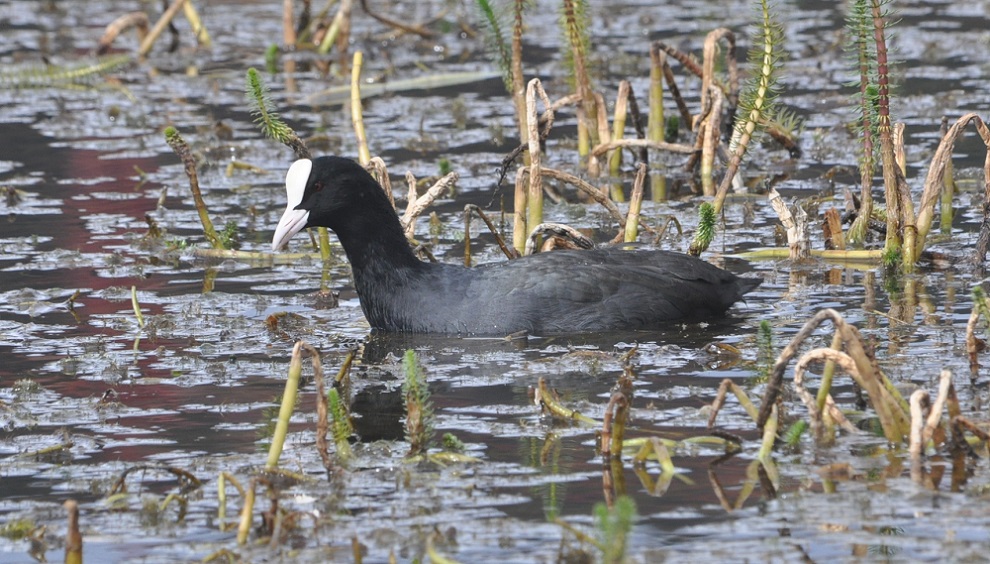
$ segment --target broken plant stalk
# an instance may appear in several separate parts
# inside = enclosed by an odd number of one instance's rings
[[[187,144],[174,127],[168,126],[164,132],[166,141],[183,163],[185,171],[189,179],[190,186],[197,212],[204,230],[204,234],[214,249],[223,249],[223,245],[214,228],[200,190],[195,160]]]

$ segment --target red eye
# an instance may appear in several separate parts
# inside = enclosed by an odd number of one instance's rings
[[[311,188],[313,192],[317,192],[321,191],[324,187],[324,185],[320,182],[317,182],[313,183],[312,188]]]

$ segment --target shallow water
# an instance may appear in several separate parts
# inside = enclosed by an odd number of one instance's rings
[[[969,382],[964,337],[978,275],[965,265],[981,218],[983,148],[972,134],[958,144],[956,214],[951,234],[931,246],[956,265],[894,280],[875,268],[744,260],[726,255],[775,244],[776,216],[760,196],[730,204],[710,258],[765,282],[724,320],[628,334],[541,336],[522,341],[369,334],[341,254],[329,269],[341,306],[327,310],[315,296],[324,267],[318,260],[248,262],[199,258],[192,250],[205,246],[184,173],[160,132],[174,124],[203,160],[199,178],[215,223],[236,222],[242,250],[265,251],[285,200],[281,181],[291,153],[257,133],[243,99],[244,70],[263,66],[268,39],[281,37],[280,2],[197,2],[214,42],[213,49],[194,49],[180,20],[181,46],[175,54],[157,47],[148,61],[123,68],[85,88],[0,89],[0,185],[18,189],[19,199],[0,199],[0,520],[45,524],[48,559],[57,559],[65,532],[64,499],[79,499],[86,559],[98,561],[195,561],[224,548],[256,561],[291,555],[311,560],[351,560],[351,538],[363,544],[369,561],[419,559],[432,532],[437,551],[461,561],[551,561],[580,549],[595,553],[553,518],[592,532],[592,506],[605,498],[594,429],[552,423],[531,403],[530,390],[543,376],[569,406],[600,420],[625,353],[638,344],[632,436],[658,435],[678,439],[705,434],[706,411],[722,378],[731,378],[759,397],[757,325],[769,320],[777,352],[819,308],[836,308],[870,340],[886,373],[904,385],[934,388],[940,367],[951,368],[967,415],[982,421],[987,378]],[[638,507],[628,552],[635,561],[718,559],[974,559],[985,546],[987,462],[973,459],[966,483],[927,489],[909,480],[906,449],[885,450],[882,437],[843,438],[833,449],[816,449],[809,440],[774,455],[780,477],[772,491],[749,471],[760,439],[743,409],[730,399],[718,427],[745,439],[740,453],[726,458],[719,447],[693,447],[674,454],[678,474],[664,491],[655,490],[656,464],[647,465],[647,480],[628,463],[617,476]],[[433,250],[443,261],[462,261],[463,206],[470,201],[495,212],[512,201],[509,186],[497,188],[494,170],[512,144],[513,114],[498,77],[454,87],[397,93],[364,101],[371,152],[385,158],[397,187],[405,170],[429,177],[445,157],[461,175],[456,196],[435,205],[443,225]],[[841,188],[856,185],[847,64],[841,52],[843,15],[832,2],[792,2],[779,7],[790,53],[781,77],[781,101],[804,118],[801,159],[766,144],[749,159],[746,175],[789,174],[778,187],[787,199],[826,198],[818,209],[841,204]],[[263,463],[292,344],[301,338],[321,350],[328,371],[336,371],[348,351],[359,350],[354,372],[358,441],[351,466],[330,484],[314,448],[313,385],[304,386],[281,465],[312,478],[281,491],[280,507],[303,516],[278,546],[237,546],[232,530],[218,527],[217,475],[226,470],[245,483]],[[938,139],[939,119],[990,108],[987,83],[990,3],[899,2],[893,47],[899,81],[894,113],[907,124],[908,177],[918,191]],[[607,99],[621,78],[631,79],[645,109],[648,42],[657,38],[698,53],[706,31],[722,25],[743,34],[753,13],[746,2],[623,2],[592,8],[592,50]],[[86,59],[110,18],[145,5],[121,1],[42,3],[14,0],[0,13],[0,61],[6,67]],[[354,47],[365,51],[367,78],[397,80],[444,72],[492,70],[479,40],[446,25],[434,41],[397,36],[355,10]],[[400,357],[409,348],[417,349],[431,384],[439,431],[456,434],[480,463],[441,467],[403,463]],[[348,108],[310,105],[307,97],[334,84],[304,64],[294,93],[287,92],[284,75],[263,75],[288,122],[304,135],[327,134],[322,152],[356,154]],[[527,74],[541,77],[552,99],[566,93],[553,5],[539,4],[526,43]],[[150,470],[130,475],[129,497],[113,509],[105,496],[123,470],[148,463],[183,468],[203,481],[180,517],[177,507],[153,508],[178,487],[169,473]],[[691,238],[698,198],[683,191],[667,202],[647,202],[642,213],[653,224],[674,213],[686,235],[669,234],[658,246],[683,251]],[[573,203],[548,206],[547,217],[590,229],[600,243],[614,230],[600,208]],[[563,113],[548,144],[550,165],[574,172],[574,116]],[[0,561],[29,562],[29,542],[0,536]],[[446,3],[407,3],[391,8],[412,22],[442,11]],[[830,462],[851,464],[853,479],[825,480],[817,470]],[[500,260],[490,235],[472,241],[478,260]],[[230,159],[246,161],[265,171],[224,173]],[[146,213],[167,233],[159,240],[147,239]],[[698,84],[679,75],[686,98],[696,104]],[[475,20],[470,7],[455,6],[445,18]],[[147,325],[140,328],[130,302],[133,285]],[[848,167],[833,187],[821,175],[836,166]],[[285,310],[296,315],[269,329],[265,318]],[[851,406],[851,387],[842,379],[836,400]],[[231,493],[226,521],[234,521],[241,498]],[[736,347],[740,355],[713,352],[711,343]],[[117,46],[133,53],[137,40],[127,34]],[[832,335],[820,329],[813,346],[827,346]]]

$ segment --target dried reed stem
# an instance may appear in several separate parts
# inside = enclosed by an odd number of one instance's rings
[[[962,116],[951,126],[943,137],[932,158],[926,178],[918,210],[917,224],[917,242],[916,255],[920,256],[933,221],[935,206],[943,189],[946,169],[950,166],[955,144],[969,123],[973,123],[987,150],[984,165],[985,194],[984,203],[984,223],[978,239],[976,256],[980,263],[985,259],[987,246],[990,241],[990,192],[990,129],[977,113],[969,113]]]
[[[506,245],[505,241],[491,220],[480,207],[474,204],[466,204],[464,210],[465,238],[465,253],[464,264],[467,268],[471,266],[471,216],[472,212],[478,215],[483,221],[494,236],[499,247],[508,259],[519,258],[513,249]]]
[[[146,13],[138,11],[122,15],[117,18],[106,27],[103,35],[98,42],[97,54],[102,55],[108,52],[116,38],[127,30],[133,27],[136,31],[139,43],[143,42],[149,31],[150,22]]]
[[[637,173],[634,182],[624,229],[621,232],[625,242],[634,242],[638,236],[638,229],[646,176],[649,166],[642,162],[637,164]]]
[[[757,425],[762,429],[777,401],[783,386],[783,377],[786,366],[795,355],[799,346],[826,320],[831,320],[845,347],[847,355],[853,359],[856,367],[856,373],[862,377],[862,381],[857,380],[867,392],[882,424],[886,438],[894,443],[904,439],[909,431],[910,425],[907,406],[894,387],[881,372],[872,353],[862,339],[856,327],[846,323],[839,313],[831,309],[825,309],[820,311],[804,325],[780,354],[771,371],[757,421]]]

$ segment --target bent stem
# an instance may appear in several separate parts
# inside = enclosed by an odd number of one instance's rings
[[[544,409],[555,418],[567,421],[576,421],[587,425],[594,426],[598,425],[597,421],[574,410],[564,407],[549,389],[544,378],[540,376],[535,392],[534,403]]]
[[[757,421],[758,427],[763,428],[776,404],[782,390],[784,372],[791,359],[796,355],[798,348],[824,320],[831,320],[846,349],[846,354],[853,360],[857,372],[862,378],[857,380],[867,392],[882,424],[885,436],[892,442],[901,442],[907,437],[910,427],[908,406],[894,386],[881,372],[873,354],[862,339],[856,327],[846,323],[839,313],[831,309],[825,309],[820,311],[807,322],[780,354],[771,372]]]
[[[187,144],[174,127],[170,126],[164,130],[165,140],[183,162],[184,169],[189,179],[190,187],[198,214],[204,230],[204,234],[214,249],[224,249],[223,245],[214,228],[200,190],[195,160]]]
[[[986,155],[984,165],[985,196],[983,205],[984,213],[984,220],[977,243],[976,259],[980,262],[985,258],[987,247],[990,242],[990,223],[987,218],[990,211],[990,129],[977,113],[968,113],[959,118],[948,130],[942,139],[932,159],[925,182],[917,216],[917,244],[914,255],[920,256],[924,249],[926,237],[930,231],[934,216],[936,204],[943,188],[946,171],[951,164],[951,159],[955,144],[968,124],[973,123],[986,148]]]
[[[283,449],[288,430],[289,421],[294,410],[302,367],[301,351],[306,344],[301,341],[296,343],[293,349],[286,384],[284,389],[278,417],[265,469],[271,471],[277,468],[279,459]]]
[[[605,410],[601,435],[601,449],[603,459],[607,461],[612,458],[621,459],[624,434],[626,423],[628,418],[629,404],[628,397],[623,393],[619,391],[613,393]]]

